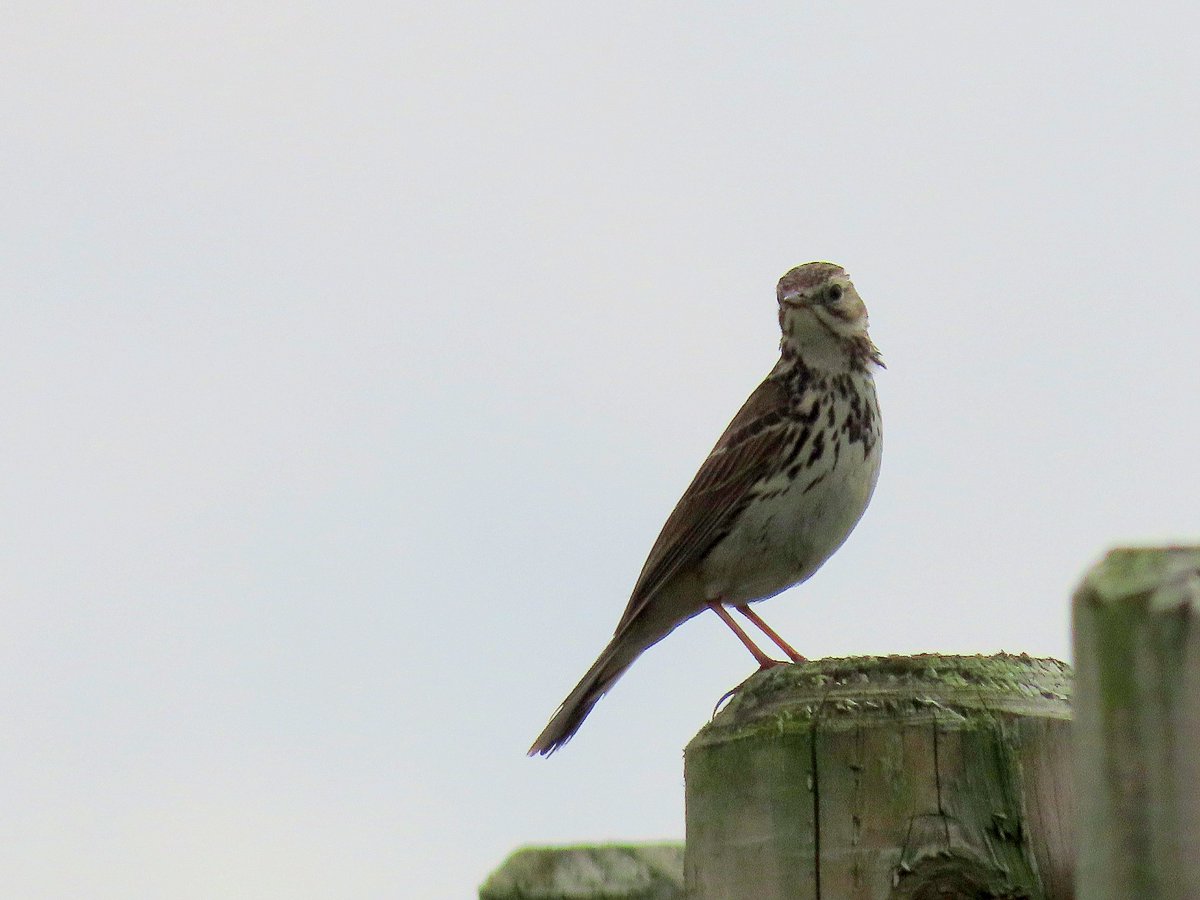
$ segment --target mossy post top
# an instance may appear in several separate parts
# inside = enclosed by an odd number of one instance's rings
[[[684,896],[683,869],[684,846],[676,841],[663,843],[527,847],[517,850],[489,876],[479,893],[481,900],[565,900],[671,900]]]
[[[1145,602],[1150,612],[1169,612],[1192,607],[1200,603],[1200,546],[1171,546],[1167,547],[1130,547],[1113,549],[1088,572],[1075,596],[1075,605],[1083,603],[1108,606],[1126,602]]]
[[[870,720],[957,723],[968,728],[972,721],[999,713],[1070,719],[1071,668],[1059,660],[1001,653],[992,656],[925,654],[910,656],[871,656],[821,659],[799,664],[781,666],[755,674],[740,688],[729,703],[692,739],[689,749],[710,743],[741,739],[768,730],[781,733],[810,728],[818,718],[822,729],[855,728]]]

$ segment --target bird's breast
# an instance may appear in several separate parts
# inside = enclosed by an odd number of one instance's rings
[[[769,597],[810,577],[848,537],[869,503],[879,473],[881,442],[879,416],[872,384],[866,383],[843,393],[833,389],[821,397],[819,414],[814,420],[809,409],[804,417],[811,420],[810,425],[796,424],[773,469],[755,486],[747,504],[725,538],[712,548],[702,567],[707,599],[729,603],[748,602]]]

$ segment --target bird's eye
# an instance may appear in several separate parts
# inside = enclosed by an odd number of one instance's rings
[[[839,284],[832,284],[826,291],[829,302],[835,302],[841,298],[843,294],[843,287]]]

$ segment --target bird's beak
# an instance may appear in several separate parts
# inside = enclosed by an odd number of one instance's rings
[[[808,305],[800,291],[794,291],[784,294],[780,299],[780,304],[796,308],[802,308]]]

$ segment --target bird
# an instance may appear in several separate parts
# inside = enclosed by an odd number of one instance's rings
[[[644,652],[688,619],[712,609],[750,651],[762,669],[779,664],[759,648],[729,612],[735,609],[795,663],[805,660],[748,606],[809,579],[844,542],[867,509],[880,471],[881,421],[874,380],[874,369],[883,367],[882,356],[868,334],[868,310],[842,266],[817,260],[792,268],[778,280],[776,296],[781,334],[779,360],[730,422],[666,521],[645,562],[611,640],[530,747],[527,755],[550,755],[571,739],[597,702]]]

